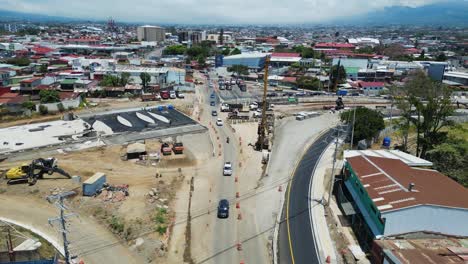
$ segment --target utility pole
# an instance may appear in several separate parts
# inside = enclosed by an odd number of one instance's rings
[[[264,87],[262,103],[262,110],[261,123],[259,124],[258,131],[258,138],[255,147],[258,151],[262,151],[264,148],[266,135],[265,131],[266,127],[266,115],[267,103],[266,99],[268,83],[268,73],[270,58],[268,55],[265,60],[265,64],[264,83]]]
[[[60,211],[60,216],[55,218],[49,218],[48,221],[51,226],[55,222],[59,222],[59,230],[62,234],[65,262],[66,264],[70,264],[70,254],[68,246],[69,242],[67,236],[68,231],[66,226],[68,217],[77,215],[73,213],[69,214],[65,214],[65,212],[68,208],[64,204],[64,199],[77,193],[70,191],[55,195],[51,195],[46,198],[49,202],[54,204]]]
[[[326,205],[329,206],[332,194],[333,186],[334,186],[335,176],[334,170],[335,170],[336,163],[338,150],[338,146],[340,134],[340,127],[336,127],[335,148],[333,158],[333,164],[331,174],[331,182],[329,191],[328,200],[326,201]]]
[[[351,144],[350,149],[353,149],[354,137],[354,130],[355,122],[356,108],[357,108],[356,106],[355,99],[353,99],[354,103],[353,118],[352,127],[351,140]]]

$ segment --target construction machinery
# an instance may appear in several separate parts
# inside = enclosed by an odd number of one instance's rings
[[[69,179],[72,177],[69,174],[57,166],[58,159],[52,157],[47,159],[41,158],[35,159],[29,164],[24,164],[21,166],[10,168],[5,174],[5,178],[8,179],[7,185],[27,183],[31,186],[35,185],[38,179],[43,179],[45,174],[51,175],[54,173],[58,173],[64,176]]]
[[[267,119],[266,115],[267,107],[266,99],[267,95],[268,79],[268,73],[270,58],[271,57],[267,56],[265,62],[264,84],[264,88],[263,92],[262,103],[261,120],[257,130],[258,138],[256,143],[255,144],[255,148],[257,151],[261,151],[268,148],[268,139],[266,136],[266,125]]]

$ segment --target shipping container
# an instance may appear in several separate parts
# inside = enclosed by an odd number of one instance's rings
[[[104,173],[98,172],[84,182],[83,183],[83,196],[94,196],[98,190],[100,190],[106,182],[106,176]]]

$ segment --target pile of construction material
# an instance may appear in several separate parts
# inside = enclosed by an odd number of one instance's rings
[[[107,184],[104,184],[103,188],[98,191],[98,198],[102,200],[107,202],[107,201],[115,203],[116,202],[120,202],[124,200],[128,195],[129,197],[129,191],[128,193],[129,186],[125,184],[123,185],[110,185],[106,183]]]
[[[168,199],[158,197],[160,196],[159,192],[156,188],[152,188],[151,191],[148,192],[147,197],[147,201],[150,203],[157,203],[157,207],[160,208],[168,209],[167,203],[168,201]]]

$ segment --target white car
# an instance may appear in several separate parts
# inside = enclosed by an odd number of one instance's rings
[[[175,91],[170,91],[170,98],[172,99],[176,99],[177,97]]]
[[[185,96],[184,94],[179,92],[177,96],[177,97],[182,99],[186,97]]]
[[[225,162],[223,169],[223,176],[231,176],[232,174],[232,166],[231,162]]]
[[[223,126],[223,122],[222,119],[218,118],[216,121],[216,125],[219,126]]]

